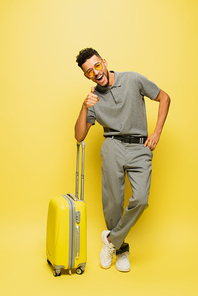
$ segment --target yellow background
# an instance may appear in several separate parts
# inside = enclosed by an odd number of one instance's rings
[[[198,135],[197,96],[198,42],[197,37],[198,23],[197,19],[198,3],[194,0],[137,0],[111,0],[107,1],[75,0],[0,0],[0,7],[0,154],[0,228],[1,232],[0,255],[0,290],[2,295],[51,295],[63,293],[90,295],[150,295],[197,295],[198,238],[197,231],[198,224],[197,155]],[[88,208],[88,260],[86,270],[83,276],[63,274],[60,278],[54,278],[51,269],[46,263],[45,244],[47,209],[50,197],[75,190],[75,165],[76,145],[74,137],[74,125],[84,99],[91,88],[92,83],[85,79],[76,64],[75,58],[81,48],[90,47],[96,48],[109,65],[109,70],[122,71],[136,71],[146,76],[169,94],[172,100],[169,114],[160,141],[154,153],[151,192],[149,202],[150,206],[127,237],[131,247],[130,259],[132,268],[130,273],[125,274],[117,272],[114,263],[110,270],[102,270],[99,265],[99,255],[101,247],[100,234],[105,228],[101,202],[100,147],[103,141],[102,129],[98,124],[92,128],[86,141],[85,184],[85,197]],[[157,117],[158,103],[146,100],[148,117],[149,133],[153,131]],[[126,191],[126,199],[130,196],[130,188],[127,182]]]

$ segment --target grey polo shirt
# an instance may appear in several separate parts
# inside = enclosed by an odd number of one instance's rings
[[[88,108],[87,122],[95,124],[95,120],[104,127],[104,135],[115,135],[128,134],[136,136],[148,136],[147,127],[147,121],[144,97],[145,96],[153,100],[158,96],[160,89],[157,85],[143,76],[135,72],[114,72],[115,76],[115,81],[113,86],[109,87],[102,87],[98,84],[95,88],[94,94],[98,96],[100,101],[93,106]]]

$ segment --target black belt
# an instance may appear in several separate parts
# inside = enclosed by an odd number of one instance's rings
[[[113,135],[115,136],[109,135],[105,135],[105,139],[106,137],[110,137],[110,138],[118,140],[125,143],[129,143],[144,144],[146,141],[147,137],[135,137],[131,135]]]

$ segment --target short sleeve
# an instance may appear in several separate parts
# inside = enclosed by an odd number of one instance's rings
[[[138,79],[140,92],[142,96],[145,96],[153,100],[157,97],[160,91],[160,88],[153,82],[149,80],[144,76],[140,74],[137,73],[137,77]]]
[[[95,114],[93,107],[89,107],[88,110],[87,117],[87,121],[88,123],[92,123],[94,126],[95,124],[96,117]]]

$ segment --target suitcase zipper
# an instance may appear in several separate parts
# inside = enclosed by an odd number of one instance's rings
[[[68,269],[70,270],[74,267],[75,263],[75,204],[73,200],[69,197],[67,195],[63,195],[64,198],[68,201],[69,209],[69,254],[68,265]]]

